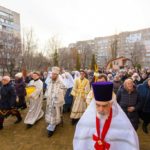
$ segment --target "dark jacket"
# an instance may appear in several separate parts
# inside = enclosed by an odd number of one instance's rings
[[[120,81],[113,81],[113,89],[115,93],[116,95],[117,93],[119,88],[122,84],[122,82]]]
[[[119,88],[119,89],[117,93],[117,101],[122,108],[126,113],[127,109],[127,108],[132,106],[136,108],[135,109],[137,112],[141,107],[141,100],[138,92],[136,88],[137,87],[134,87],[134,91],[129,94],[126,89],[125,89],[123,85]]]
[[[150,87],[148,85],[148,81],[146,81],[142,84],[138,85],[138,89],[137,87],[141,100],[141,104],[142,104],[141,110],[144,112],[146,112],[150,113]]]
[[[6,109],[4,110],[10,109],[15,106],[16,100],[16,94],[14,86],[10,83],[7,84],[2,86],[1,90],[0,91],[1,98],[0,99],[0,108],[1,110]]]
[[[134,80],[135,85],[139,85],[141,83],[141,79],[140,81],[136,80]]]
[[[21,79],[15,80],[15,87],[17,96],[20,97],[26,96],[26,92],[25,87],[26,85],[22,78]]]
[[[132,124],[135,129],[137,130],[139,121],[139,117],[138,112],[140,110],[141,106],[141,102],[140,97],[137,91],[136,87],[134,87],[134,91],[129,94],[125,88],[123,87],[125,86],[121,86],[118,91],[117,96],[117,100],[119,104],[128,117]],[[128,107],[135,107],[135,110],[132,112],[128,112]]]
[[[27,84],[32,80],[34,80],[29,76],[28,75],[25,79],[25,83]]]
[[[128,77],[127,73],[126,75],[122,76],[121,81],[124,82]]]

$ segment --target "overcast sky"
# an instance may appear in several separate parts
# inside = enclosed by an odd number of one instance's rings
[[[124,31],[130,31],[150,27],[150,0],[0,0],[0,5],[8,8],[17,12],[21,14],[21,28],[28,28],[32,27],[38,38],[43,44],[51,37],[54,35],[57,35],[61,41],[62,46],[66,46],[70,43],[73,43],[80,40],[84,40],[93,39],[94,37],[98,37],[118,33]]]

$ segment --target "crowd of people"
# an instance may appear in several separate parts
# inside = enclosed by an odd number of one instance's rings
[[[54,133],[57,127],[63,120],[63,113],[70,112],[70,117],[72,125],[76,125],[78,123],[75,134],[74,143],[75,144],[74,149],[79,150],[84,148],[77,148],[77,145],[85,145],[78,139],[82,138],[77,135],[80,130],[80,126],[84,126],[84,118],[89,117],[89,125],[91,120],[91,127],[93,122],[90,116],[95,117],[90,114],[93,111],[93,102],[98,112],[101,106],[103,108],[100,112],[100,116],[105,116],[105,109],[110,105],[113,111],[118,110],[119,115],[124,115],[120,121],[126,125],[126,131],[129,124],[133,124],[127,129],[134,127],[135,131],[138,130],[139,121],[140,119],[143,121],[142,126],[144,133],[148,134],[148,125],[150,122],[150,69],[143,69],[139,70],[132,68],[126,68],[119,70],[108,70],[110,71],[100,70],[96,72],[90,70],[86,70],[74,71],[70,72],[65,70],[58,67],[52,67],[51,71],[47,72],[41,73],[37,71],[29,73],[25,78],[22,73],[17,73],[13,81],[10,76],[7,75],[0,78],[0,129],[3,129],[4,121],[6,117],[11,116],[16,116],[17,120],[16,119],[15,124],[21,122],[22,120],[20,109],[27,109],[27,113],[24,119],[24,123],[26,124],[27,128],[31,128],[35,123],[45,115],[45,120],[48,125],[47,128],[48,137],[51,137]],[[31,86],[35,87],[35,89],[29,96],[26,91],[26,88]],[[108,103],[106,106],[101,104],[111,100],[114,99],[116,105]],[[91,129],[85,125],[84,129],[87,129],[84,134],[87,136],[89,132],[93,133],[94,131],[88,131]],[[43,109],[43,103],[44,99],[46,103],[46,107],[47,108]],[[103,138],[104,145],[110,147],[110,144],[105,143]],[[137,133],[134,133],[135,138]],[[29,103],[27,105],[27,98]],[[108,86],[106,89],[103,87]],[[109,114],[106,118],[109,118]],[[93,101],[94,98],[96,102]],[[127,121],[130,120],[130,123]],[[119,127],[117,126],[120,132]],[[103,96],[101,95],[106,94]]]

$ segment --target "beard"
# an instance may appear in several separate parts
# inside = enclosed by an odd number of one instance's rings
[[[104,119],[105,121],[108,117],[108,113],[107,115],[105,112],[98,112],[99,119]]]

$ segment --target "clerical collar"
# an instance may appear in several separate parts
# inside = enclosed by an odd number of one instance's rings
[[[85,78],[81,79],[81,78],[79,79],[83,81],[84,79]]]
[[[40,80],[38,79],[40,78],[33,80],[35,81]]]

